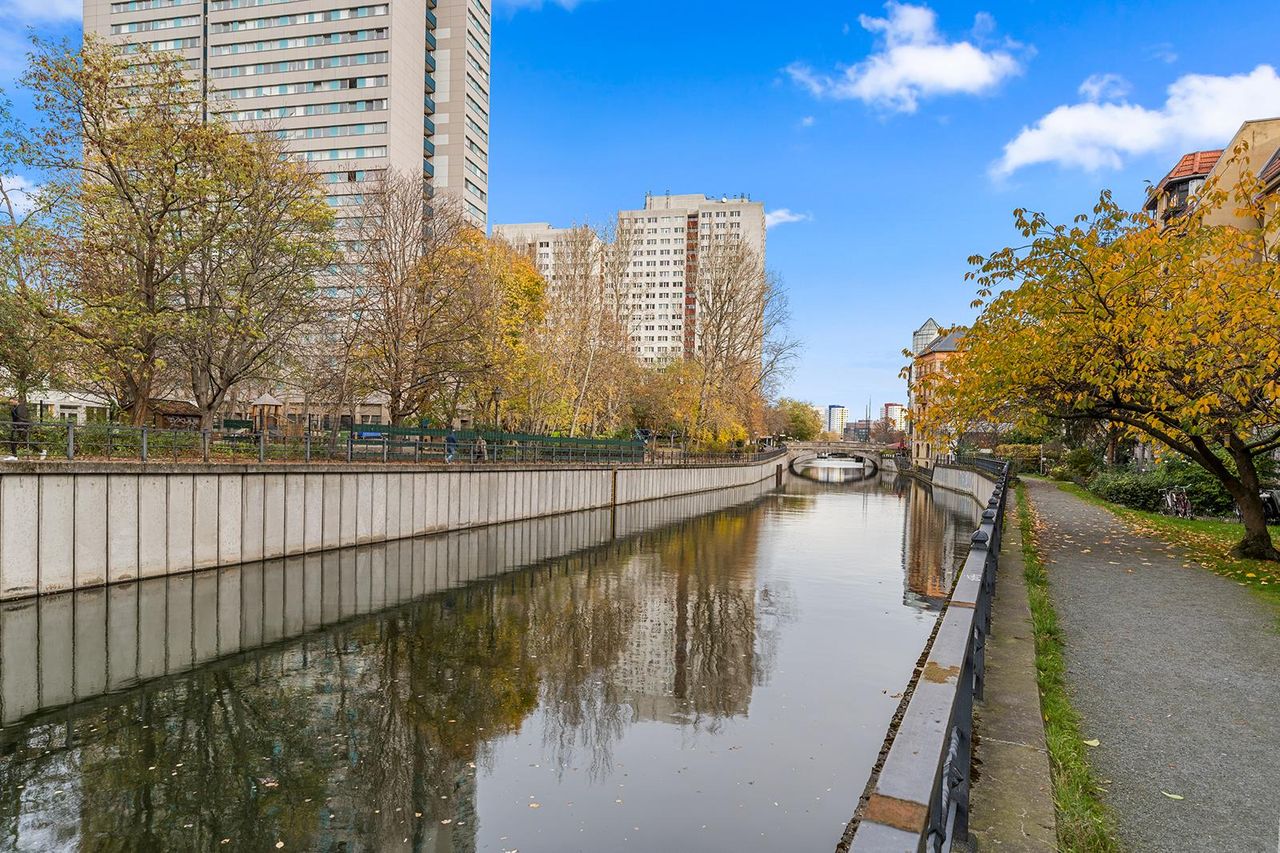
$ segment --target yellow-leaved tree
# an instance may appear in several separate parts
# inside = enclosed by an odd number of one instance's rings
[[[1126,212],[1104,191],[1091,213],[1057,225],[1042,214],[1015,210],[1015,221],[1027,244],[971,258],[982,312],[943,371],[922,379],[915,391],[931,400],[921,427],[935,436],[953,434],[976,422],[1031,422],[1044,419],[1099,421],[1153,439],[1195,461],[1222,483],[1240,507],[1246,533],[1233,554],[1279,560],[1267,529],[1256,461],[1280,446],[1280,266],[1266,248],[1270,229],[1255,175],[1246,167],[1232,188],[1208,187],[1193,210],[1164,227],[1145,214]],[[1210,224],[1211,212],[1234,209],[1236,226]]]

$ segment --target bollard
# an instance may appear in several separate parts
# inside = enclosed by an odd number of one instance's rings
[[[201,457],[203,462],[207,463],[209,459],[210,442],[211,438],[209,430],[201,430]]]
[[[353,454],[353,437],[351,433],[348,433],[346,451],[346,460],[348,463],[352,462]]]
[[[311,461],[311,440],[310,431],[308,430],[304,436],[304,461],[308,463]]]
[[[66,454],[67,460],[74,460],[75,456],[75,422],[69,420],[67,423],[67,433]]]
[[[141,437],[140,452],[141,462],[148,462],[148,428],[144,426],[141,429]]]
[[[264,430],[258,434],[259,441],[258,442],[258,462],[263,463],[265,459],[265,451],[266,435]]]

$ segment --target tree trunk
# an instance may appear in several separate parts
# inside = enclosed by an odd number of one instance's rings
[[[1232,556],[1275,561],[1280,561],[1280,554],[1274,547],[1266,521],[1265,509],[1260,494],[1259,480],[1253,456],[1237,441],[1231,441],[1229,448],[1238,470],[1238,483],[1224,483],[1237,502],[1245,529],[1245,536],[1231,551]]]

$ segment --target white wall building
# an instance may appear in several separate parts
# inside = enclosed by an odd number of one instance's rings
[[[487,220],[488,118],[490,16],[486,0],[173,0],[84,0],[84,30],[118,43],[176,52],[188,61],[211,96],[209,109],[245,127],[270,126],[284,137],[297,158],[309,162],[324,178],[330,204],[340,210],[357,202],[361,186],[389,167],[406,174],[421,173],[431,177],[434,189],[457,197],[475,224],[483,228]]]
[[[766,238],[764,205],[744,197],[717,199],[699,194],[675,195],[648,195],[643,209],[618,211],[617,232],[629,234],[630,256],[623,283],[627,291],[622,298],[634,353],[642,361],[653,364],[679,359],[696,352],[699,303],[696,289],[698,261],[718,240],[740,239],[758,255],[762,268],[765,260]],[[554,289],[556,246],[572,229],[556,228],[547,223],[494,225],[493,234],[531,253],[542,275]]]
[[[826,428],[828,432],[832,432],[839,436],[843,436],[845,426],[848,419],[848,409],[843,405],[834,404],[828,406],[826,416]]]

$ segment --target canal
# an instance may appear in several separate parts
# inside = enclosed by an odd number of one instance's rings
[[[777,492],[764,485],[648,506],[580,514],[8,604],[0,617],[0,849],[571,851],[832,850],[857,802],[900,697],[978,519],[978,507],[969,499],[885,475],[849,485],[790,478]]]

